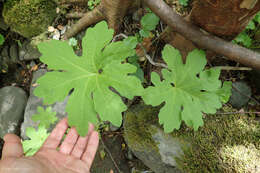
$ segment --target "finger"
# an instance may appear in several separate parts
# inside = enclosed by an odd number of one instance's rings
[[[94,126],[93,124],[89,124],[89,128],[88,133],[85,137],[79,137],[77,142],[71,154],[73,156],[79,159],[80,159],[82,155],[86,148],[89,137],[94,130]]]
[[[60,152],[64,154],[70,154],[74,147],[76,143],[79,136],[75,128],[73,128],[75,127],[71,128],[69,132],[66,136],[64,141],[62,143],[60,147]]]
[[[23,156],[23,150],[21,142],[21,139],[17,136],[13,134],[6,134],[4,137],[4,141],[5,141],[2,153],[2,157],[3,159],[9,157],[19,157]]]
[[[59,145],[68,127],[68,125],[67,118],[65,118],[61,120],[56,126],[46,140],[41,149],[46,148],[52,149],[56,149]]]
[[[81,159],[86,163],[89,167],[90,168],[92,164],[96,154],[96,152],[98,148],[99,141],[99,137],[98,132],[94,131],[95,132],[92,132],[89,138],[86,149]]]

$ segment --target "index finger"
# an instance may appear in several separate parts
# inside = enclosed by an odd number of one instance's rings
[[[56,126],[46,140],[43,145],[41,149],[45,148],[52,149],[56,149],[59,145],[67,129],[68,129],[68,125],[67,118],[65,118],[61,120]]]

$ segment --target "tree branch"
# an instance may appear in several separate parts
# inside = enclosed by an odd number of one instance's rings
[[[85,13],[83,17],[74,25],[67,31],[65,35],[65,39],[67,39],[73,36],[84,29],[88,26],[98,22],[104,20],[105,18],[101,12],[99,11],[102,11],[102,6],[95,7],[92,11]]]
[[[162,0],[144,0],[147,6],[157,15],[168,25],[176,31],[199,46],[213,51],[220,54],[224,55],[230,59],[245,65],[252,67],[256,69],[260,69],[260,54],[245,48],[226,41],[217,37],[203,33],[199,28],[192,24],[187,22],[180,16],[176,13]]]

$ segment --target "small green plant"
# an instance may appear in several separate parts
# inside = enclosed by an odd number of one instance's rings
[[[26,135],[31,139],[22,141],[23,149],[25,156],[31,156],[35,154],[40,148],[46,139],[49,135],[49,133],[47,133],[47,129],[49,128],[51,124],[55,123],[57,120],[56,113],[54,112],[52,112],[51,107],[47,107],[45,110],[41,107],[39,107],[37,108],[38,112],[39,113],[32,116],[32,120],[36,122],[39,121],[39,125],[37,131],[35,128],[31,127],[27,127],[26,130]]]
[[[101,0],[89,0],[88,3],[88,7],[91,11],[93,9],[99,4]]]
[[[187,5],[188,7],[189,0],[179,0],[179,2],[181,5],[186,7]]]
[[[26,130],[26,135],[31,139],[29,140],[25,140],[22,142],[23,148],[23,150],[25,154],[25,156],[32,156],[40,149],[44,142],[47,138],[49,135],[49,133],[47,133],[47,129],[43,126],[39,126],[37,131],[36,129],[32,127],[28,127]]]
[[[162,53],[163,59],[168,64],[168,69],[162,69],[163,81],[161,81],[158,73],[152,72],[151,79],[154,86],[151,86],[146,89],[142,97],[146,104],[150,104],[153,106],[157,106],[163,103],[165,103],[161,109],[159,115],[159,120],[160,124],[163,124],[165,132],[171,132],[175,129],[179,129],[182,121],[183,121],[189,126],[197,130],[199,126],[203,126],[203,121],[202,117],[203,113],[215,113],[217,109],[222,106],[221,101],[225,101],[226,99],[221,99],[218,93],[221,88],[222,83],[219,79],[220,69],[210,69],[204,70],[206,63],[205,53],[200,50],[194,50],[188,54],[186,64],[183,64],[181,56],[178,50],[169,45],[166,45]],[[230,86],[227,95],[230,96],[230,91],[231,87]]]
[[[73,37],[69,39],[69,45],[73,47],[76,47],[78,43],[78,41]]]
[[[238,44],[240,44],[248,48],[252,48],[253,45],[257,44],[257,43],[253,38],[258,30],[259,32],[260,22],[260,12],[258,13],[257,13],[255,17],[250,21],[245,30],[240,33],[233,41],[234,42]]]
[[[148,37],[150,36],[150,32],[155,29],[158,24],[160,19],[155,14],[151,12],[148,13],[142,17],[141,22],[142,29],[139,32],[139,34],[143,37]]]
[[[33,115],[31,118],[31,119],[35,122],[39,121],[39,126],[43,126],[47,128],[47,129],[49,128],[51,124],[55,123],[57,121],[56,112],[52,112],[52,111],[51,107],[47,107],[44,111],[44,108],[43,107],[39,107],[37,108],[38,114]]]
[[[4,36],[1,34],[0,35],[0,46],[3,45],[3,44],[5,40]]]

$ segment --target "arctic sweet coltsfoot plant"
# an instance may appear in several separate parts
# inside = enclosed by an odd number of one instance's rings
[[[55,102],[64,100],[71,92],[66,108],[68,115],[68,122],[70,126],[75,126],[78,132],[82,136],[86,136],[88,129],[88,123],[98,124],[99,120],[104,121],[109,121],[116,126],[120,126],[122,121],[122,112],[126,110],[127,106],[122,101],[121,96],[131,99],[135,96],[142,95],[143,89],[140,79],[133,75],[128,75],[136,72],[136,67],[126,62],[126,58],[135,54],[135,50],[127,45],[124,41],[111,42],[114,31],[108,28],[107,23],[103,21],[97,24],[92,28],[87,29],[86,34],[82,41],[83,53],[81,57],[75,55],[72,47],[66,42],[52,40],[48,42],[41,43],[38,48],[42,55],[40,59],[43,63],[47,64],[49,70],[44,76],[37,80],[38,87],[34,91],[35,95],[42,98],[45,104],[52,104]],[[117,92],[121,94],[119,96]]]
[[[231,82],[225,83],[222,88],[222,83],[219,79],[220,69],[213,68],[204,70],[206,63],[205,53],[200,50],[195,50],[189,53],[185,64],[183,64],[181,56],[178,50],[169,45],[166,45],[162,53],[163,60],[167,63],[169,69],[163,69],[162,71],[163,81],[160,80],[160,76],[156,73],[152,71],[151,80],[154,85],[146,88],[142,97],[146,104],[150,104],[153,106],[157,106],[165,102],[159,113],[159,121],[164,127],[164,132],[171,132],[175,129],[179,129],[182,121],[183,121],[189,126],[197,130],[199,126],[203,126],[203,121],[202,117],[203,113],[207,113],[211,114],[216,113],[216,110],[222,106],[222,102],[227,102],[231,92]]]
[[[35,122],[39,122],[38,127],[37,129],[36,129],[32,127],[27,127],[26,130],[26,136],[31,139],[22,141],[23,150],[25,154],[25,156],[31,156],[35,154],[41,147],[46,139],[49,135],[49,133],[47,133],[47,129],[51,126],[50,125],[55,123],[56,120],[57,122],[56,112],[53,112],[50,106],[45,109],[41,107],[38,107],[37,109],[38,113],[33,115],[31,119]]]
[[[66,42],[54,40],[40,44],[38,47],[42,55],[40,59],[43,63],[47,64],[50,71],[36,81],[39,86],[34,91],[35,95],[43,98],[45,104],[52,104],[58,101],[63,101],[71,92],[66,108],[68,115],[68,122],[70,126],[75,126],[78,132],[82,136],[86,136],[88,129],[88,123],[98,124],[101,121],[109,121],[116,126],[120,126],[122,121],[122,112],[126,111],[127,107],[122,101],[121,96],[132,100],[134,96],[141,96],[146,104],[157,106],[164,103],[159,114],[159,121],[164,127],[165,132],[170,132],[174,129],[179,129],[182,121],[196,130],[203,125],[202,115],[205,114],[215,113],[217,109],[221,107],[223,102],[227,102],[231,93],[231,83],[227,82],[223,84],[219,79],[220,69],[205,69],[206,62],[205,53],[200,50],[195,50],[189,53],[186,63],[183,64],[181,56],[178,50],[169,45],[165,45],[162,55],[165,62],[167,63],[168,69],[162,69],[163,81],[156,72],[151,72],[153,86],[144,89],[140,80],[135,76],[137,66],[127,63],[126,59],[131,56],[135,55],[136,38],[132,37],[116,42],[111,42],[113,35],[113,30],[109,29],[106,22],[100,22],[93,27],[88,29],[85,36],[82,41],[83,55],[80,57],[75,54],[72,47]],[[35,120],[42,119],[42,116],[34,116]]]

